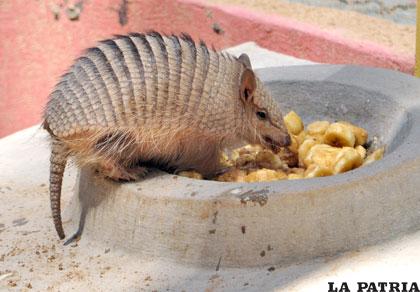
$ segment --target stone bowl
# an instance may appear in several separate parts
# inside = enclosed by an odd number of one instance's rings
[[[82,234],[82,240],[96,240],[142,259],[160,259],[192,266],[213,267],[247,267],[291,264],[317,257],[335,254],[378,243],[420,229],[420,80],[394,71],[352,66],[330,65],[303,66],[263,69],[257,73],[267,85],[285,112],[294,109],[308,122],[321,119],[350,121],[367,129],[371,137],[376,136],[380,144],[386,145],[386,155],[381,161],[340,175],[313,179],[259,183],[227,183],[191,179],[154,171],[144,181],[119,184],[98,177],[86,169],[80,172],[74,195],[64,217],[71,217],[70,223],[65,225],[68,235],[71,230]]]

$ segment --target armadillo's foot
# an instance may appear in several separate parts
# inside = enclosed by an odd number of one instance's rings
[[[102,175],[112,180],[117,181],[122,181],[126,182],[130,181],[134,181],[138,180],[143,177],[147,174],[148,170],[144,167],[137,166],[132,168],[126,168],[120,165],[112,164],[108,163],[106,164],[102,164],[98,170]]]
[[[125,169],[125,171],[130,177],[134,177],[136,181],[137,180],[140,179],[146,176],[148,172],[148,169],[144,167],[138,166],[134,167]]]
[[[233,168],[231,167],[225,167],[221,168],[216,171],[215,172],[213,176],[212,174],[212,177],[216,177],[221,175],[231,170]]]

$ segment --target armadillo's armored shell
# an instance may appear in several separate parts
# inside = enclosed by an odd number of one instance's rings
[[[205,172],[211,173],[216,169],[218,161],[217,156],[221,142],[227,135],[234,136],[242,124],[244,109],[239,107],[241,103],[239,97],[239,81],[245,66],[235,58],[229,55],[209,50],[203,42],[196,44],[188,35],[174,36],[164,36],[154,32],[146,34],[133,34],[103,41],[80,57],[61,79],[50,96],[44,115],[44,127],[53,137],[51,160],[50,185],[51,205],[55,226],[60,238],[64,237],[60,214],[61,181],[68,156],[84,157],[78,163],[108,163],[112,158],[124,167],[142,160],[160,159],[165,163],[173,162],[177,166],[200,167]],[[190,147],[186,151],[185,141],[176,143],[171,135],[200,137],[202,147]],[[154,143],[157,135],[160,139],[158,143]],[[208,141],[214,143],[209,148]],[[173,145],[172,149],[167,145]]]
[[[97,47],[88,49],[85,55],[79,58],[57,85],[50,97],[45,114],[45,118],[53,134],[58,137],[65,137],[91,129],[105,127],[136,128],[152,124],[156,127],[178,127],[184,124],[212,131],[229,131],[234,129],[239,117],[233,105],[237,102],[239,80],[243,67],[234,57],[208,49],[204,43],[195,44],[189,36],[163,36],[154,32],[147,34],[132,34],[128,36],[118,36],[113,39],[100,42]]]

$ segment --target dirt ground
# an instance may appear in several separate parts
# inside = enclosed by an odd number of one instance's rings
[[[281,0],[207,0],[207,2],[218,4],[224,4],[237,5],[252,9],[252,10],[272,14],[276,14],[299,21],[314,25],[322,29],[337,33],[344,37],[362,41],[370,41],[390,49],[396,53],[414,55],[415,53],[415,35],[416,29],[414,25],[403,25],[387,20],[369,16],[356,12],[339,10],[331,8],[309,6],[298,3],[291,3]]]

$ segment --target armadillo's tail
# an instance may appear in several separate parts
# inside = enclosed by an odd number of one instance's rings
[[[60,239],[64,239],[65,236],[62,224],[61,213],[61,206],[60,202],[63,176],[67,160],[67,153],[64,147],[61,142],[53,138],[52,142],[50,162],[50,201],[53,219],[56,230]]]

